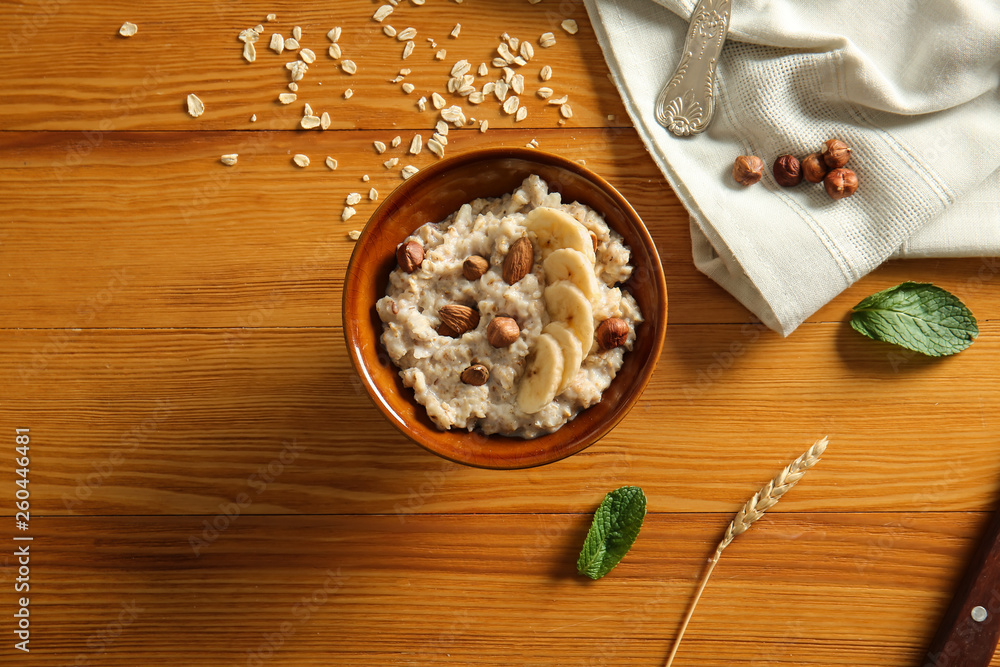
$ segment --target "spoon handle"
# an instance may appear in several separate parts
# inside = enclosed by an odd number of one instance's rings
[[[700,133],[707,127],[714,113],[716,67],[728,30],[731,11],[731,0],[701,0],[694,10],[680,61],[672,77],[661,91],[656,102],[655,113],[658,122],[674,134],[682,137]]]

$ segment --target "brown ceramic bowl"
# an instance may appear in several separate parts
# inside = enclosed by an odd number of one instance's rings
[[[553,462],[581,451],[608,433],[628,412],[647,385],[662,348],[667,318],[667,295],[663,272],[656,249],[643,223],[624,197],[604,180],[572,160],[530,149],[494,148],[471,151],[437,163],[417,173],[389,195],[367,223],[351,257],[344,288],[343,317],[346,342],[354,366],[371,398],[390,422],[419,445],[447,459],[472,466],[501,469],[525,468]],[[382,324],[375,310],[376,301],[386,294],[389,274],[396,267],[395,248],[421,224],[441,220],[473,199],[511,193],[530,174],[538,174],[568,202],[579,201],[601,213],[610,227],[623,236],[632,253],[633,275],[625,286],[639,302],[645,321],[638,326],[634,349],[625,355],[624,364],[599,403],[586,410],[554,433],[528,440],[459,430],[439,431],[409,389],[404,386],[396,368],[381,343]]]

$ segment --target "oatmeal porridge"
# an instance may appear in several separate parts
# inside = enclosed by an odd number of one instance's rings
[[[540,177],[532,175],[514,192],[501,197],[471,201],[440,222],[426,223],[397,248],[398,267],[392,272],[386,294],[376,305],[383,324],[382,342],[399,370],[403,381],[439,428],[475,430],[530,438],[552,432],[601,399],[634,344],[636,327],[643,319],[633,295],[617,286],[631,276],[630,250],[595,210],[578,203],[564,204]]]

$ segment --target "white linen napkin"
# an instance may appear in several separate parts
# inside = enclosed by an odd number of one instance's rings
[[[1000,5],[990,0],[871,0],[845,3],[826,0],[734,0],[729,36],[718,65],[717,106],[713,121],[704,134],[678,139],[655,122],[654,101],[679,59],[695,0],[584,0],[613,76],[637,130],[672,187],[690,213],[694,262],[772,328],[786,335],[841,291],[892,256],[991,256],[1000,254]],[[854,148],[850,165],[861,182],[854,197],[832,201],[819,183],[780,188],[769,174],[772,161],[781,154],[805,155],[819,150],[826,139],[840,138]],[[763,181],[747,189],[735,183],[730,173],[737,155],[759,155],[767,166]]]

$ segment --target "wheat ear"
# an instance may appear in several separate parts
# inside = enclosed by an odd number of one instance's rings
[[[712,573],[724,549],[739,535],[746,531],[772,507],[802,478],[805,473],[819,461],[827,446],[829,440],[825,437],[816,442],[804,453],[787,466],[773,479],[755,494],[751,498],[740,510],[727,528],[724,536],[710,560],[666,662],[664,667],[670,667],[673,661],[690,620]]]

